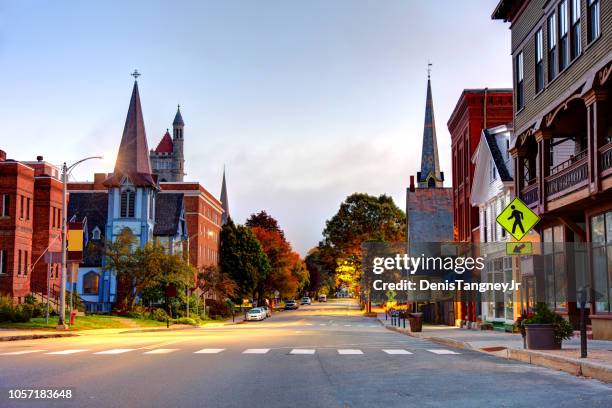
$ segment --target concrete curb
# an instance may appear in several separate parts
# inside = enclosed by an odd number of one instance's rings
[[[171,328],[166,328],[164,327],[160,328],[138,329],[130,329],[123,331],[118,332],[118,334],[140,333],[151,332],[159,332],[174,331],[191,330],[203,327],[205,326],[199,326],[195,325],[197,326]]]
[[[11,341],[27,340],[38,339],[55,338],[64,337],[73,337],[79,335],[75,333],[51,333],[49,334],[40,334],[24,335],[8,336],[0,337],[0,342]]]
[[[566,372],[572,375],[595,379],[607,383],[612,383],[612,367],[592,361],[583,361],[575,358],[548,354],[537,350],[527,350],[511,348],[506,348],[506,358],[527,363]],[[413,337],[431,341],[438,344],[459,349],[471,350],[491,355],[500,355],[483,350],[473,347],[470,343],[452,339],[432,336],[427,336],[420,333],[413,333],[406,329],[386,325],[379,320],[386,329],[400,333]]]

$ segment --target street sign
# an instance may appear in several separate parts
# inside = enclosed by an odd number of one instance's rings
[[[535,226],[540,219],[540,217],[534,212],[521,200],[517,197],[499,214],[496,220],[499,225],[503,228],[513,237],[518,241],[519,241]]]
[[[507,242],[506,245],[506,251],[507,255],[533,255],[533,247],[532,242]]]

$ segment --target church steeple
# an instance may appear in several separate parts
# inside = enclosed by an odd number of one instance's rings
[[[220,199],[224,212],[222,216],[222,225],[224,225],[227,221],[230,215],[229,211],[229,207],[227,191],[226,183],[225,168],[224,166],[223,174],[221,192]]]
[[[417,174],[417,180],[419,188],[443,187],[444,174],[440,171],[434,114],[432,93],[431,89],[430,70],[431,64],[428,64],[428,71],[427,90],[425,116],[423,136],[422,146],[421,169]]]
[[[118,185],[124,176],[128,176],[134,185],[156,185],[152,173],[142,111],[137,80],[135,80],[129,106],[122,137],[116,161],[113,175],[105,181],[107,185]],[[137,78],[138,74],[136,70],[133,75]]]

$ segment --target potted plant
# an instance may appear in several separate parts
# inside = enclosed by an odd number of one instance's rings
[[[556,349],[560,349],[563,340],[570,339],[573,333],[570,323],[561,316],[550,310],[545,303],[538,303],[533,313],[529,313],[520,317],[517,321],[517,325],[523,337],[526,337],[526,344],[528,349],[545,350]]]

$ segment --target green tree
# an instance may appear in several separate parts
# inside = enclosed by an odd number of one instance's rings
[[[221,241],[219,266],[222,272],[227,273],[237,285],[236,296],[240,299],[248,297],[258,298],[257,288],[267,277],[271,269],[269,261],[258,240],[248,227],[240,225],[235,225],[230,218],[223,227],[220,235]]]
[[[229,274],[222,272],[217,266],[211,265],[203,268],[198,272],[198,278],[197,285],[204,295],[209,292],[213,292],[217,299],[223,300],[234,297],[236,292],[237,286],[235,282],[230,278]]]

